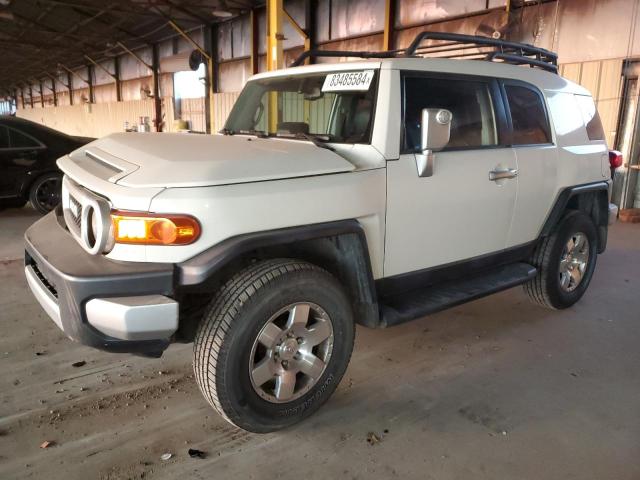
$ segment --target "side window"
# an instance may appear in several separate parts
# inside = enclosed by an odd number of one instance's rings
[[[423,108],[442,108],[450,110],[452,114],[451,134],[447,148],[471,148],[497,145],[498,141],[495,117],[488,83],[483,82],[452,79],[440,79],[417,76],[404,76],[404,151],[414,152],[420,150],[421,136],[421,113]]]
[[[9,133],[10,141],[11,148],[29,148],[38,147],[40,144],[33,139],[14,129],[9,129]]]
[[[513,134],[512,145],[542,144],[551,142],[551,135],[544,105],[540,96],[537,92],[529,88],[523,86],[509,85],[505,85],[505,89],[510,110],[513,127]]]
[[[604,130],[596,107],[592,97],[581,95],[575,95],[578,104],[582,115],[588,136],[589,140],[605,140]]]
[[[5,126],[0,126],[0,149],[4,149],[9,148],[9,141],[8,130]]]

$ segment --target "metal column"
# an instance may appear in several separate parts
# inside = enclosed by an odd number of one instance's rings
[[[283,4],[283,0],[267,0],[267,70],[271,71],[283,68],[283,42],[284,36],[282,32]],[[268,119],[268,132],[275,133],[277,129],[278,115],[278,95],[274,92],[269,92]]]
[[[383,46],[383,50],[388,51],[393,50],[394,38],[393,39],[395,21],[396,5],[396,0],[385,0],[385,21],[384,25]]]

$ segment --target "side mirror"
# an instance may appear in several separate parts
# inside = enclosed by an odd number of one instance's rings
[[[416,155],[416,160],[419,177],[433,176],[434,152],[441,150],[448,144],[450,137],[450,130],[452,118],[452,114],[448,109],[426,108],[422,110],[421,121],[421,148],[422,152]]]

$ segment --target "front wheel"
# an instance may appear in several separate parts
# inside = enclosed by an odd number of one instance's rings
[[[571,211],[562,220],[553,233],[542,241],[533,255],[532,262],[538,269],[538,275],[524,286],[525,291],[534,302],[553,309],[562,309],[567,308],[577,302],[584,294],[590,282],[596,265],[598,240],[596,227],[589,216],[579,211]]]
[[[349,300],[339,282],[326,271],[307,262],[285,259],[277,259],[259,262],[238,273],[222,287],[210,304],[199,327],[194,344],[194,369],[197,382],[206,399],[230,423],[251,432],[270,432],[295,424],[313,413],[331,396],[345,372],[353,347],[355,329]]]

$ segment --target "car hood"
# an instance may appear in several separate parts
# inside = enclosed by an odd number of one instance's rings
[[[330,150],[318,147],[311,142],[287,139],[238,136],[158,133],[117,133],[97,140],[77,150],[59,164],[63,170],[81,168],[101,173],[104,179],[122,186],[137,187],[191,187],[221,185],[262,181],[354,171],[354,165]]]

